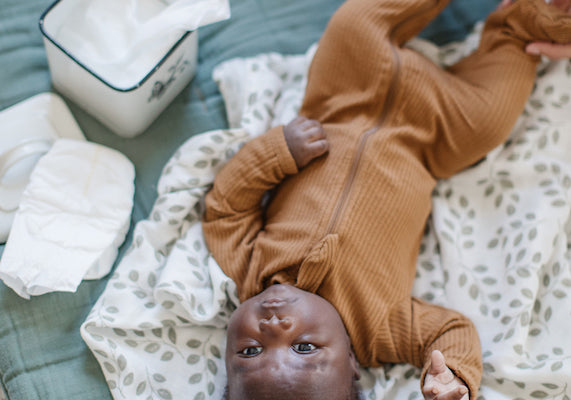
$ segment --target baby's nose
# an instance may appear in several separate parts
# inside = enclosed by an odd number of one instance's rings
[[[274,332],[277,333],[281,331],[286,331],[292,328],[292,320],[288,317],[280,318],[274,314],[268,319],[265,318],[260,320],[259,327],[261,332],[270,333]]]

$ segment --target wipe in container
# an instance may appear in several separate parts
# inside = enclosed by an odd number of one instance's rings
[[[143,132],[192,79],[196,70],[198,43],[197,27],[228,18],[230,13],[228,0],[56,0],[40,17],[40,29],[43,35],[50,72],[55,89],[76,103],[121,137],[133,137]]]

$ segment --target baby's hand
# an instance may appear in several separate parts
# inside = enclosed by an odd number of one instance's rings
[[[284,127],[284,134],[286,142],[298,168],[301,169],[314,159],[326,153],[329,148],[329,143],[326,138],[325,132],[319,122],[299,116]]]
[[[446,366],[443,354],[440,351],[436,350],[431,353],[431,365],[427,373],[422,391],[425,400],[468,400],[469,396],[469,391],[465,384]]]

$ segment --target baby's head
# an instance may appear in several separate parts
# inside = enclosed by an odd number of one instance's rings
[[[359,372],[346,330],[339,315],[333,306],[323,298],[289,285],[278,284],[270,287],[258,295],[242,303],[234,313],[229,323],[226,356],[226,364],[228,379],[227,396],[228,400],[294,399],[299,400],[326,399],[331,400],[345,400],[358,398],[355,382],[359,379]]]

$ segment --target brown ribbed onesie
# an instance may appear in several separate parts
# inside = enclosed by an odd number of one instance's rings
[[[309,72],[307,89],[300,114],[321,122],[330,143],[330,152],[299,171],[284,139],[282,126],[248,142],[220,172],[207,198],[203,228],[209,248],[225,273],[236,282],[242,301],[257,294],[273,283],[288,283],[323,296],[335,306],[344,321],[361,366],[378,366],[383,363],[409,363],[422,368],[424,378],[433,348],[443,351],[448,365],[469,386],[471,398],[475,400],[481,377],[481,350],[477,332],[469,319],[454,311],[426,303],[410,296],[419,245],[431,205],[431,194],[437,178],[445,178],[473,164],[506,139],[532,90],[539,58],[525,54],[524,45],[533,40],[571,41],[571,18],[539,0],[520,0],[506,9],[491,14],[484,29],[479,50],[445,71],[414,51],[402,47],[447,5],[446,0],[347,0],[333,16],[321,39]],[[262,207],[261,201],[268,189],[273,191],[267,208]]]

